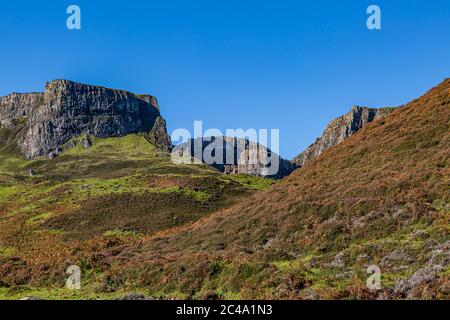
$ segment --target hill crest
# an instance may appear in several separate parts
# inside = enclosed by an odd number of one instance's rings
[[[14,145],[18,151],[28,159],[32,159],[47,155],[56,155],[61,151],[61,147],[72,138],[82,135],[90,135],[101,138],[124,136],[133,133],[148,133],[150,141],[162,149],[168,151],[171,147],[170,139],[167,133],[165,120],[162,118],[156,98],[149,95],[138,95],[122,90],[109,89],[104,87],[82,84],[67,80],[55,80],[46,84],[44,93],[13,94],[0,98],[0,125],[7,139],[3,137],[4,142]]]

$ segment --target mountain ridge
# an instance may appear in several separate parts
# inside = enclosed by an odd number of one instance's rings
[[[316,139],[316,141],[292,160],[293,163],[301,167],[313,160],[329,148],[338,144],[347,139],[369,123],[376,120],[387,116],[395,108],[382,108],[378,109],[359,106],[353,106],[351,111],[342,116],[336,118],[329,123],[320,137]]]
[[[159,106],[155,97],[148,95],[137,95],[127,91],[111,89],[104,87],[83,84],[67,80],[54,80],[46,84],[44,93],[16,93],[0,98],[0,125],[7,130],[19,126],[19,134],[14,141],[20,151],[26,158],[31,159],[51,154],[57,155],[63,145],[73,137],[83,135],[92,135],[98,137],[107,137],[122,136],[132,133],[149,133],[149,139],[165,151],[169,151],[171,147],[170,138],[167,133],[165,120],[161,116]]]
[[[341,143],[331,147],[284,179],[277,181],[244,175],[225,175],[203,164],[186,165],[173,163],[168,153],[159,154],[154,146],[148,142],[146,133],[130,134],[123,137],[102,138],[92,137],[92,145],[86,149],[80,144],[61,152],[56,159],[41,158],[29,160],[0,151],[0,297],[19,298],[30,292],[41,297],[90,298],[117,298],[128,292],[138,292],[154,298],[172,299],[448,299],[450,284],[450,80],[446,80],[417,99],[364,126]],[[67,292],[64,287],[67,276],[65,272],[70,265],[79,265],[83,271],[83,291]],[[372,290],[367,287],[369,266],[378,266],[381,272],[381,290]]]
[[[261,144],[244,139],[233,137],[214,136],[212,137],[203,137],[189,140],[188,142],[175,146],[173,150],[181,157],[193,158],[205,162],[204,155],[206,151],[206,156],[211,157],[206,162],[213,162],[207,164],[226,174],[245,174],[276,179],[281,179],[292,173],[298,167],[290,161],[284,159],[279,155]]]
[[[141,263],[152,256],[153,249],[163,256],[168,255],[195,270],[195,259],[187,256],[184,252],[201,252],[205,262],[223,261],[224,265],[234,264],[240,267],[233,269],[242,283],[234,287],[246,292],[245,298],[265,298],[326,299],[347,298],[378,299],[401,298],[448,298],[450,255],[450,195],[449,190],[450,168],[450,80],[446,80],[417,99],[366,126],[340,144],[327,150],[320,156],[275,185],[250,197],[246,201],[185,226],[149,239],[135,255],[133,261]],[[367,268],[371,265],[381,266],[383,290],[371,291],[366,288]],[[245,276],[239,270],[255,270],[251,275]],[[227,273],[228,282],[236,278]],[[234,286],[226,286],[229,291]]]

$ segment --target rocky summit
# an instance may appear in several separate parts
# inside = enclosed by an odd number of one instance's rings
[[[166,130],[166,122],[161,116],[156,98],[149,95],[137,95],[126,91],[110,89],[102,87],[82,84],[66,80],[55,80],[46,84],[44,93],[29,93],[23,94],[13,93],[5,97],[0,97],[0,130],[2,131],[0,143],[9,145],[28,159],[32,159],[47,155],[54,157],[65,148],[67,143],[72,139],[79,136],[88,136],[83,142],[85,146],[89,145],[89,136],[101,138],[124,136],[133,133],[146,133],[149,142],[168,152],[172,146]],[[74,142],[70,142],[69,147],[73,146]]]
[[[187,142],[174,147],[174,151],[181,157],[197,159],[209,165],[226,174],[245,174],[249,175],[276,179],[280,179],[292,173],[298,166],[283,158],[268,148],[258,143],[250,141],[246,139],[227,137],[202,137],[204,138],[191,139]],[[210,159],[205,159],[209,156]]]
[[[318,139],[304,151],[291,161],[297,165],[302,167],[319,156],[328,149],[342,142],[358,131],[369,123],[370,123],[377,119],[385,117],[395,108],[385,108],[377,109],[358,106],[354,106],[350,112],[340,117],[335,119],[328,124],[321,137]]]

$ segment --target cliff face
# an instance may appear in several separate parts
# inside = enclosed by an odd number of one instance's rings
[[[350,112],[330,122],[320,138],[319,138],[303,152],[291,161],[299,166],[305,166],[307,163],[321,155],[325,150],[342,142],[365,126],[369,123],[377,119],[387,116],[393,109],[389,108],[381,109],[376,109],[358,106],[354,106]]]
[[[175,150],[178,155],[182,157],[194,158],[203,162],[227,174],[244,174],[279,179],[289,175],[297,166],[289,161],[284,159],[269,149],[260,144],[243,139],[224,137],[208,137],[204,138],[193,139],[186,143],[176,146]]]
[[[17,134],[14,141],[18,149],[26,158],[31,159],[50,154],[57,154],[63,145],[74,137],[82,135],[92,135],[100,138],[121,136],[133,133],[148,133],[148,140],[166,151],[171,149],[170,139],[167,134],[164,120],[161,116],[156,98],[148,95],[136,95],[127,91],[115,90],[102,87],[87,85],[65,80],[56,80],[46,84],[45,93],[15,94],[0,98],[0,127],[4,130],[15,130]],[[21,128],[17,129],[20,124]]]
[[[13,93],[5,97],[0,97],[0,127],[6,128],[10,129],[16,126],[16,122],[21,119],[29,117],[35,113],[38,106],[42,104],[44,99],[44,93],[29,93],[25,94]]]

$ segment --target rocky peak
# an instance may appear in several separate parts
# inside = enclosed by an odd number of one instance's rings
[[[244,139],[227,137],[204,137],[202,138],[192,139],[185,143],[174,147],[174,152],[181,157],[186,157],[199,160],[227,174],[244,174],[279,179],[289,175],[297,166],[289,161],[284,159],[261,144]],[[211,159],[206,159],[204,155],[211,155]]]
[[[74,137],[82,135],[91,135],[101,138],[122,136],[132,133],[144,133],[148,134],[149,141],[167,151],[171,148],[170,138],[167,133],[165,120],[161,117],[159,107],[155,97],[148,95],[137,95],[127,91],[110,89],[104,87],[88,85],[66,80],[55,80],[46,84],[44,93],[14,94],[0,98],[0,128],[7,130],[14,129],[17,133],[13,141],[24,156],[29,159],[50,154],[54,154],[67,142]],[[17,131],[19,123],[22,127]]]
[[[30,117],[35,111],[36,107],[43,102],[44,94],[42,93],[28,93],[24,94],[20,93],[12,93],[9,95],[4,97],[0,97],[0,127],[6,128],[10,128],[15,126],[14,122],[20,119]]]
[[[369,123],[377,119],[387,116],[394,108],[387,108],[377,109],[358,106],[354,106],[350,112],[332,121],[328,124],[321,137],[319,138],[303,152],[295,158],[292,161],[299,166],[303,166],[323,153],[327,149],[340,143],[358,131]]]

